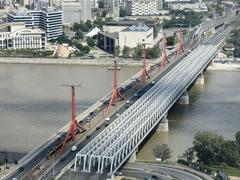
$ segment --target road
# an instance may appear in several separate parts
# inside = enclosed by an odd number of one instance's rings
[[[179,166],[169,165],[160,164],[142,163],[128,163],[121,171],[122,175],[125,176],[134,177],[138,179],[142,179],[147,176],[154,175],[162,176],[162,179],[166,180],[169,179],[176,178],[176,177],[181,180],[200,180],[204,179],[208,180],[212,180],[212,178],[204,174],[194,170],[187,168]]]

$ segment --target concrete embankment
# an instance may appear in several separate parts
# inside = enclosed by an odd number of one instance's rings
[[[212,70],[212,71],[216,70],[223,71],[240,71],[240,64],[232,64],[234,63],[229,64],[215,63],[214,63],[208,67],[208,70]]]
[[[1,162],[5,162],[6,159],[9,163],[14,163],[14,162],[19,160],[27,154],[14,152],[0,151],[0,160]]]
[[[105,58],[95,59],[63,59],[45,58],[13,58],[9,57],[9,58],[4,57],[0,57],[0,63],[13,64],[38,64],[57,65],[77,65],[96,66],[112,66],[113,64],[113,58],[109,58],[103,59]],[[132,60],[119,59],[119,64],[125,66],[142,66],[142,61]],[[147,61],[150,62],[152,62],[152,60]]]

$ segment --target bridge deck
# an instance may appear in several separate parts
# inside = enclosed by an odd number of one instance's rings
[[[159,122],[169,109],[176,101],[186,89],[196,78],[203,70],[213,57],[217,50],[217,46],[207,45],[202,45],[197,48],[188,56],[179,63],[162,78],[145,94],[140,98],[127,110],[101,133],[97,136],[76,155],[74,168],[89,172],[93,170],[95,171],[102,172],[106,170],[113,174],[129,156],[135,151],[137,147],[147,135]]]

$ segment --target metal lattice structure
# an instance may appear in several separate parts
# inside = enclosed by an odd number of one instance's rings
[[[138,146],[151,131],[159,122],[168,111],[169,109],[178,99],[189,86],[193,82],[209,63],[215,55],[217,51],[217,46],[209,45],[203,45],[198,47],[172,69],[163,77],[146,93],[140,98],[128,109],[119,117],[113,122],[103,131],[98,135],[78,153],[75,158],[74,170],[78,170],[86,172],[91,172],[96,171],[100,173],[105,172],[112,174],[123,164],[138,147]]]

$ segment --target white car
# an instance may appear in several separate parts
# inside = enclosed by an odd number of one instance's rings
[[[71,151],[73,152],[77,150],[77,146],[72,146]]]
[[[110,120],[110,118],[108,117],[104,120],[107,122],[111,121]]]
[[[120,113],[118,113],[117,112],[116,117],[119,117],[120,115]]]

